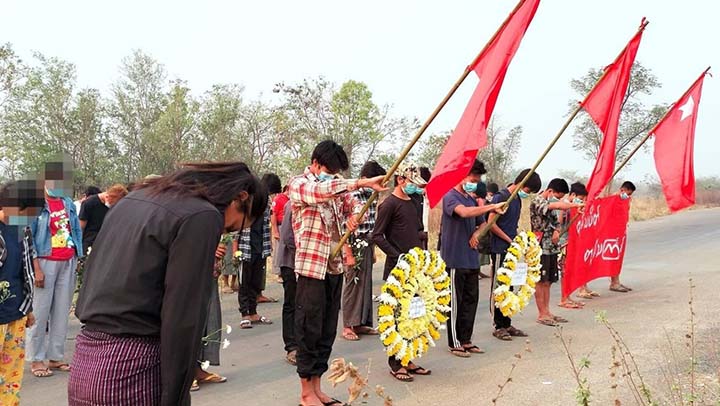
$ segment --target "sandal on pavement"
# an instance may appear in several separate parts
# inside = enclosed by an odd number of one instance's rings
[[[454,355],[458,357],[465,358],[469,358],[470,356],[470,354],[463,348],[450,348],[449,351]]]
[[[227,378],[219,375],[215,373],[211,373],[204,378],[198,379],[195,380],[199,383],[223,383],[227,382]]]
[[[633,289],[625,285],[621,284],[620,283],[620,287],[625,289],[629,291],[632,291]]]
[[[53,375],[53,373],[49,368],[45,367],[40,367],[42,368],[35,368],[31,369],[31,373],[36,377],[40,378],[49,377]]]
[[[269,319],[264,316],[262,316],[258,319],[256,320],[250,320],[251,324],[257,324],[270,325],[274,323]]]
[[[507,332],[513,337],[528,337],[528,334],[523,331],[512,326],[508,328],[507,327]]]
[[[625,293],[629,292],[629,290],[621,285],[617,286],[612,286],[608,289],[611,291],[616,292]]]
[[[584,299],[593,299],[594,296],[593,296],[591,292],[579,292],[575,295],[578,297]]]
[[[589,294],[593,297],[600,297],[600,294],[598,292],[594,291],[590,290],[592,291],[589,291]]]
[[[350,341],[356,341],[360,340],[360,337],[353,331],[343,331],[342,336],[345,340]]]
[[[199,390],[200,388],[199,384],[196,378],[195,381],[194,379],[190,388],[190,392],[194,392]]]
[[[563,308],[570,309],[581,309],[582,307],[583,306],[575,302],[571,302],[567,301],[569,302],[562,302],[558,304],[558,306]]]
[[[51,370],[55,370],[64,372],[68,372],[71,370],[71,366],[67,363],[61,362],[50,361],[47,367]]]
[[[294,366],[297,364],[297,352],[296,350],[292,350],[286,354],[286,361],[290,364]]]
[[[257,298],[257,303],[274,303],[278,302],[278,300],[274,298],[270,297],[262,296],[262,295]]]
[[[241,329],[249,329],[253,328],[252,323],[251,321],[247,319],[242,319],[244,320],[241,320],[239,325]]]
[[[357,333],[361,335],[379,335],[379,333],[377,329],[369,327],[370,326],[360,326],[356,328]]]
[[[331,400],[327,402],[322,402],[324,406],[328,406],[337,405],[346,406],[347,404],[337,399],[333,398],[331,398]]]
[[[481,354],[485,353],[485,351],[479,347],[475,345],[470,345],[468,346],[464,346],[462,347],[466,350],[465,351],[471,354]]]
[[[431,375],[432,371],[424,368],[420,366],[414,365],[414,369],[409,366],[405,368],[409,374],[424,376]]]
[[[391,369],[390,373],[393,377],[402,382],[410,382],[414,381],[414,379],[408,372],[404,371],[402,371],[406,368],[402,368],[397,371],[392,371]]]
[[[568,320],[560,316],[553,315],[552,318],[555,322],[562,323],[568,323]]]
[[[497,329],[491,334],[496,338],[505,341],[512,341],[512,337],[510,333],[506,329],[502,328],[498,329]]]
[[[542,318],[544,319],[538,319],[535,321],[539,324],[547,326],[554,327],[558,326],[557,322],[555,320],[546,318]]]

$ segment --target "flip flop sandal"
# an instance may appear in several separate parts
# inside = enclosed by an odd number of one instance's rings
[[[626,289],[621,286],[619,287],[610,287],[609,290],[615,292],[626,293],[630,291]]]
[[[410,374],[406,372],[394,371],[391,370],[390,373],[394,378],[402,382],[410,382],[414,381],[414,377],[410,375]]]
[[[472,346],[462,347],[464,348],[466,352],[473,354],[481,354],[485,353],[485,351],[479,347],[475,345],[470,345]]]
[[[528,334],[523,331],[512,326],[508,328],[507,331],[511,336],[516,337],[528,337]]]
[[[346,406],[347,404],[337,399],[333,398],[330,398],[332,399],[328,402],[322,402],[324,406],[328,406],[337,405]]]
[[[53,375],[53,373],[49,368],[43,367],[45,368],[39,368],[31,369],[31,373],[36,377],[41,378],[49,377]]]
[[[506,330],[508,329],[504,329],[500,328],[502,329],[496,329],[492,334],[494,337],[503,341],[512,341],[512,335]]]
[[[581,292],[576,294],[577,297],[585,299],[593,299],[594,296],[593,296],[591,292]]]
[[[566,319],[562,317],[558,316],[553,316],[553,320],[556,322],[561,323],[567,323],[570,322]]]
[[[241,329],[249,329],[253,328],[252,323],[250,320],[244,319],[243,321],[242,319],[239,325]]]
[[[632,291],[633,289],[622,284],[620,284],[620,287],[625,289],[629,291]]]
[[[200,387],[197,380],[193,380],[192,384],[190,388],[190,392],[195,392],[199,390],[200,388]]]
[[[558,325],[556,321],[552,319],[538,319],[535,321],[539,324],[552,327],[557,327]]]
[[[465,358],[469,358],[470,356],[470,354],[463,348],[450,348],[449,351],[454,355],[458,357]]]
[[[589,292],[592,297],[600,297],[600,294],[598,292],[594,291],[591,291]]]
[[[297,355],[296,351],[292,351],[286,354],[286,361],[290,364],[294,366],[297,364]]]
[[[68,372],[71,370],[71,366],[69,364],[65,363],[60,363],[56,364],[50,364],[48,365],[48,369],[53,370],[55,370],[63,372]]]
[[[374,336],[375,335],[379,335],[379,333],[376,329],[365,326],[359,328],[358,334],[363,335],[370,335]]]
[[[570,309],[580,309],[583,307],[579,304],[574,302],[566,302],[564,303],[559,303],[558,306],[563,308]]]
[[[261,316],[260,319],[256,320],[251,320],[251,323],[253,324],[257,324],[270,325],[274,323],[269,319],[263,316]]]
[[[276,303],[279,301],[276,299],[271,297],[267,297],[263,296],[257,300],[257,303]]]
[[[360,338],[356,333],[352,332],[344,332],[342,335],[343,338],[348,341],[356,341],[360,340]]]
[[[215,373],[210,374],[204,378],[195,380],[199,383],[223,383],[227,382],[227,378],[219,375]]]
[[[424,368],[420,366],[417,366],[414,368],[405,367],[409,374],[424,376],[431,375],[432,371]]]

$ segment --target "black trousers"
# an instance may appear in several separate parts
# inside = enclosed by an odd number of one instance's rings
[[[263,278],[265,274],[264,271],[266,260],[255,260],[253,261],[244,261],[242,264],[242,273],[240,283],[238,296],[239,310],[243,316],[248,316],[257,314],[257,297],[261,291]]]
[[[448,343],[451,348],[458,348],[465,344],[471,343],[472,336],[479,298],[479,269],[450,269],[451,285],[451,313],[447,322],[448,338]]]
[[[493,317],[493,322],[495,329],[505,329],[511,327],[511,318],[504,316],[500,310],[500,309],[495,306],[494,297],[493,297],[494,283],[491,283],[490,298],[490,304],[492,309]],[[495,277],[497,269],[501,266],[505,258],[505,254],[500,254],[494,253],[490,254],[492,267],[492,281],[495,281]]]
[[[328,362],[337,333],[343,279],[343,275],[334,275],[326,274],[325,281],[302,276],[298,276],[297,283],[295,319],[295,338],[298,345],[297,360],[297,372],[300,378],[307,379],[320,376],[328,370]]]
[[[282,334],[286,353],[297,349],[297,344],[295,340],[295,320],[296,294],[297,282],[295,273],[293,269],[288,267],[280,267],[282,282],[283,280],[284,298],[282,310]]]
[[[399,257],[391,257],[387,256],[386,259],[383,272],[383,280],[385,280],[386,281],[390,274],[397,264]]]

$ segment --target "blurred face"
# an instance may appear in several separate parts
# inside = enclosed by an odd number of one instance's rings
[[[45,192],[47,197],[57,198],[62,197],[67,197],[72,195],[71,188],[67,181],[61,180],[44,180]]]
[[[321,178],[328,176],[333,176],[338,174],[340,172],[336,171],[331,171],[325,166],[320,164],[317,160],[313,160],[313,161],[310,167],[310,171],[315,175]],[[326,176],[321,176],[321,174],[325,175]],[[324,180],[326,179],[322,179],[320,180]]]
[[[109,205],[109,206],[113,206],[121,199],[121,195],[115,194],[107,193],[105,199],[105,203]]]
[[[565,194],[566,193],[557,192],[553,191],[552,194],[557,200],[560,200],[564,198]]]
[[[40,213],[40,208],[28,208],[21,210],[17,207],[7,206],[0,210],[0,221],[8,225],[17,226],[29,226]]]
[[[633,191],[625,188],[621,188],[620,190],[621,194],[625,193],[628,197],[633,195]]]
[[[224,214],[225,220],[225,232],[227,233],[237,231],[248,228],[251,226],[255,219],[250,215],[252,204],[252,197],[246,192],[242,192],[238,198],[232,202],[230,206],[226,209]]]

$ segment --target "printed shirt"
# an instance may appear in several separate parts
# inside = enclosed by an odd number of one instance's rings
[[[264,213],[262,228],[262,246],[261,259],[264,259],[270,256],[272,250],[271,239],[270,216],[271,210],[269,204]],[[241,232],[238,241],[238,249],[242,254],[242,261],[252,261],[251,232],[251,228],[249,227]]]
[[[552,233],[560,227],[558,216],[558,211],[549,209],[550,201],[539,194],[533,200],[530,206],[531,226],[533,231],[542,233],[540,244],[544,255],[549,255],[558,254],[560,250],[559,244],[552,243]]]
[[[324,280],[329,268],[342,270],[342,266],[330,266],[329,259],[331,253],[335,246],[331,236],[340,232],[344,219],[351,215],[355,215],[360,212],[362,205],[350,192],[357,190],[357,180],[335,179],[321,182],[307,167],[303,174],[295,177],[289,183],[288,193],[292,204],[292,216],[296,247],[295,271],[298,275],[316,279]],[[336,264],[342,260],[339,254],[334,260]]]
[[[375,199],[369,207],[366,213],[366,220],[358,226],[355,234],[359,236],[363,235],[368,236],[372,233],[375,225],[377,213],[377,199]],[[351,198],[357,199],[357,201],[364,206],[373,193],[373,190],[369,188],[362,188],[350,193]],[[345,229],[343,223],[343,232]]]
[[[48,207],[50,212],[49,219],[49,224],[51,239],[51,246],[52,248],[51,255],[45,259],[57,261],[63,261],[71,259],[75,256],[75,244],[71,235],[70,226],[69,214],[62,199],[47,199]]]

